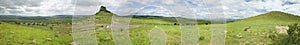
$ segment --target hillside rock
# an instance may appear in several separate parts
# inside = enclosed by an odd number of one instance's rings
[[[106,7],[102,6],[101,5],[100,10],[95,14],[97,15],[103,12],[107,13],[111,13],[112,12],[108,11]]]
[[[287,30],[290,28],[287,26],[275,26],[276,32],[282,34],[287,34]]]
[[[34,40],[32,40],[33,45],[34,44],[37,44],[37,42],[35,38]]]
[[[51,38],[47,38],[46,37],[47,41],[52,41],[52,39]]]
[[[77,43],[75,42],[71,42],[70,45],[77,45]]]
[[[110,13],[110,11],[108,11],[106,7],[102,6],[100,7],[100,11],[109,12]]]

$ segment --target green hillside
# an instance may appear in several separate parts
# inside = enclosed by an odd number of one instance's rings
[[[57,34],[54,32],[47,30],[38,29],[34,28],[21,26],[7,23],[1,22],[0,27],[0,45],[36,45],[34,44],[41,45],[68,45],[72,40],[73,39],[69,36],[58,34]]]
[[[106,24],[110,24],[112,19],[112,17],[114,14],[110,12],[106,9],[106,7],[101,6],[100,10],[95,14],[95,22],[97,23]]]
[[[286,13],[278,11],[271,11],[271,12],[263,14],[257,16],[251,17],[236,21],[232,23],[228,23],[231,24],[242,24],[251,25],[255,25],[270,24],[277,24],[284,25],[294,23],[299,23],[300,21],[300,16],[298,16],[291,14]]]
[[[275,26],[285,26],[297,23],[300,23],[300,17],[295,15],[290,14],[278,11],[273,11],[268,13],[267,13],[256,16],[243,19],[230,23],[227,24],[227,36],[226,43],[229,44],[235,44],[239,43],[248,44],[270,44],[279,43],[282,41],[278,41],[282,39],[277,39],[278,38],[283,38],[288,36],[285,34],[277,34],[276,31]],[[247,27],[249,31],[245,31]],[[274,39],[275,37],[276,39]]]

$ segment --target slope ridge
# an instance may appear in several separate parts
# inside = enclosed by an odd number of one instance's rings
[[[264,24],[281,24],[286,25],[284,24],[299,23],[300,21],[300,17],[295,15],[282,12],[278,11],[272,11],[270,12],[256,16],[243,19],[236,21],[232,23],[229,24],[243,24],[241,23],[246,24],[253,24],[257,25]]]

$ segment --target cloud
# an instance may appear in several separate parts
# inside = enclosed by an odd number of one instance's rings
[[[170,15],[177,17],[187,17],[195,14],[190,7],[191,6],[186,5],[185,2],[181,2],[185,0],[127,0],[125,1],[120,1],[121,3],[115,1],[111,1],[103,2],[102,6],[103,5],[106,6],[108,9],[109,10],[118,15],[137,15],[143,13],[149,15],[157,15],[166,16],[170,17]],[[147,7],[151,7],[156,8],[158,9],[152,9]]]
[[[144,8],[140,10],[137,12],[133,14],[138,15],[147,15],[160,16],[173,17],[172,14],[172,12],[171,11],[167,9],[162,7],[148,6],[146,7],[142,7]]]
[[[208,14],[217,13],[224,13],[226,16],[226,18],[235,18],[233,19],[245,18],[249,17],[254,16],[272,11],[281,11],[293,14],[300,15],[300,1],[298,0],[0,0],[0,15],[37,15],[41,16],[58,15],[68,15],[72,14],[81,15],[90,15],[95,13],[99,10],[99,6],[105,6],[111,11],[119,15],[129,15],[137,13],[138,14],[146,14],[148,15],[153,14],[161,16],[170,16],[170,15],[174,16],[190,18],[197,17],[201,19],[205,19],[210,18]],[[155,9],[148,8],[146,7],[152,7]]]
[[[71,15],[75,13],[75,15],[89,15],[94,14],[97,10],[98,12],[99,4],[100,6],[100,1],[98,0],[0,0],[0,15],[16,15],[33,16],[44,16],[61,15]]]
[[[75,10],[75,15],[92,15],[99,11],[100,9],[101,0],[77,0],[75,4],[74,2],[72,3],[75,7],[76,8],[72,10]]]
[[[127,0],[100,0],[100,4],[103,6],[110,7],[110,8],[119,7],[123,5],[123,4],[127,2]]]
[[[296,10],[300,7],[298,5],[297,7],[299,1],[293,0],[228,0],[224,1],[221,2],[223,2],[222,5],[230,9],[226,10],[223,10],[227,13],[228,13],[230,14],[227,14],[228,18],[245,18],[249,17],[254,16],[265,13],[272,11],[281,11],[293,14],[300,15],[299,10]]]
[[[293,14],[300,15],[300,5],[299,0],[132,0],[120,1],[121,3],[118,1],[114,0],[113,1],[105,2],[103,2],[107,4],[105,5],[114,5],[108,7],[117,7],[115,8],[107,8],[118,14],[126,14],[136,10],[134,9],[139,9],[146,6],[153,5],[166,8],[167,10],[171,10],[169,12],[177,14],[180,16],[185,17],[193,17],[193,14],[186,13],[187,11],[195,13],[196,16],[201,19],[209,18],[208,14],[217,13],[223,13],[225,14],[225,18],[228,18],[237,19],[250,17],[265,13],[272,11],[281,11]],[[153,10],[147,10],[149,11],[140,11],[140,13],[145,12],[143,13],[148,14]],[[167,16],[168,12],[160,11],[156,11],[158,12],[162,12],[166,14],[160,14],[163,16]],[[120,13],[120,12],[124,12],[125,13]],[[184,15],[184,14],[188,14],[189,15]]]

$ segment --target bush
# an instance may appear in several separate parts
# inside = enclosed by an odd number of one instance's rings
[[[199,41],[201,41],[205,39],[205,37],[204,36],[200,36],[199,39]]]
[[[287,32],[288,32],[288,36],[290,36],[287,38],[291,39],[288,41],[293,44],[300,44],[299,41],[300,43],[300,25],[296,24],[292,24],[294,25],[290,25],[288,26],[289,28]]]

